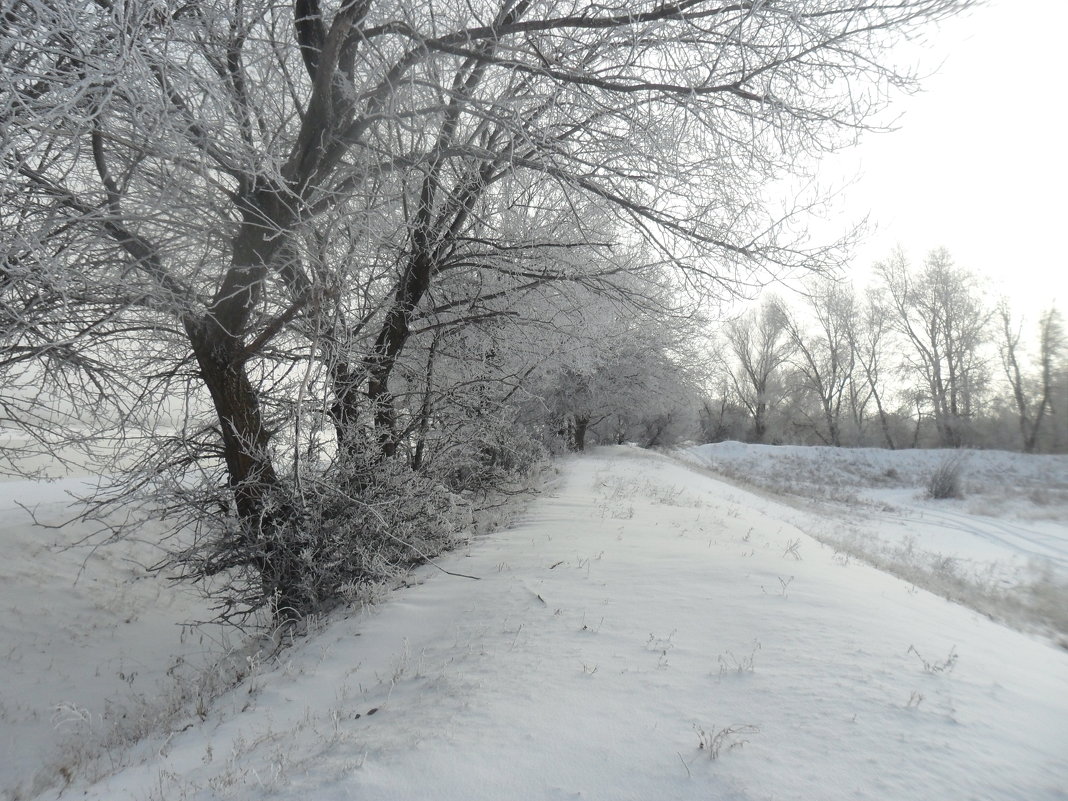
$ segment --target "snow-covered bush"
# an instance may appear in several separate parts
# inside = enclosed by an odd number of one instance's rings
[[[438,453],[431,455],[426,466],[428,471],[452,492],[501,490],[528,477],[545,461],[549,454],[547,449],[530,430],[505,419],[496,419],[488,422],[484,419],[481,425],[473,426],[462,436],[453,436]]]
[[[284,491],[265,513],[263,522],[251,536],[228,503],[225,486],[180,491],[179,507],[200,499],[200,512],[168,540],[169,554],[156,568],[198,582],[215,605],[219,618],[239,621],[263,610],[278,619],[293,619],[326,610],[361,590],[398,576],[451,545],[470,521],[469,506],[430,471],[414,471],[402,460],[376,458],[371,452],[360,459],[352,459],[323,471],[309,469],[284,483]]]
[[[951,456],[939,464],[928,479],[926,490],[928,498],[935,499],[961,499],[964,495],[962,481],[962,459],[958,456]]]
[[[300,564],[308,599],[328,605],[350,595],[362,585],[373,584],[399,576],[409,568],[425,561],[452,545],[462,532],[468,519],[467,507],[433,475],[412,470],[401,462],[394,460],[375,462],[357,466],[341,481],[324,482],[314,487],[307,501],[307,528],[293,536],[300,547]]]

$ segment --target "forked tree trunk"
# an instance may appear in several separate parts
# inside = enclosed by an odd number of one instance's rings
[[[228,478],[240,527],[239,541],[228,546],[228,562],[251,566],[259,573],[262,595],[260,600],[270,607],[277,619],[297,618],[311,607],[299,565],[299,553],[292,540],[299,511],[273,467],[269,446],[271,435],[264,422],[257,391],[251,382],[246,367],[245,337],[249,319],[256,305],[269,268],[285,238],[277,234],[290,228],[292,214],[268,187],[252,195],[245,210],[245,220],[233,242],[233,260],[207,314],[199,320],[186,320],[185,328],[204,383],[210,394],[219,424]],[[265,219],[273,221],[274,227],[264,224]]]

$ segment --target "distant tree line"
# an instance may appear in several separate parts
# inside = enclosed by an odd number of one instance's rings
[[[765,443],[781,442],[897,448],[934,447],[988,447],[1040,452],[1068,451],[1068,342],[1061,313],[1052,305],[1026,328],[1007,302],[987,300],[979,277],[955,263],[945,249],[936,249],[919,265],[911,265],[900,249],[876,266],[876,282],[860,292],[844,281],[821,278],[808,283],[802,299],[791,304],[775,296],[724,326],[717,343],[711,395],[701,410],[701,436],[708,441],[735,439]]]

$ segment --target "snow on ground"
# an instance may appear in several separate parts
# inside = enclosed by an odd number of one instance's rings
[[[679,456],[736,481],[809,502],[796,505],[795,521],[803,530],[848,555],[856,556],[1016,625],[1042,628],[1068,641],[1068,456],[985,451],[847,449],[824,447],[768,446],[727,442],[690,448]],[[926,497],[927,480],[940,465],[959,459],[963,486],[963,499],[936,500]]]
[[[142,542],[95,549],[76,544],[95,530],[83,524],[59,528],[35,526],[28,510],[33,510],[42,523],[57,524],[73,515],[71,494],[85,494],[90,484],[84,478],[67,478],[51,482],[15,481],[0,482],[0,527],[4,546],[0,578],[0,798],[16,798],[80,772],[85,760],[97,748],[130,740],[166,721],[169,713],[191,695],[211,693],[205,668],[232,650],[233,635],[208,626],[192,631],[179,624],[208,616],[210,610],[187,588],[174,587],[149,575],[143,565],[159,558],[158,550]]]
[[[478,581],[447,576],[428,566],[413,573],[413,582],[373,608],[336,616],[292,649],[251,662],[255,675],[219,699],[204,719],[180,720],[168,737],[147,740],[119,760],[133,765],[89,787],[77,776],[62,797],[94,799],[457,799],[698,799],[1047,800],[1068,798],[1068,653],[822,546],[793,525],[797,508],[715,479],[662,456],[615,447],[564,462],[555,487],[531,505],[523,521],[439,561],[443,568],[480,577]]]

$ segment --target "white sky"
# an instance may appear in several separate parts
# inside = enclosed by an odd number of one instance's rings
[[[939,69],[924,82],[924,92],[895,102],[898,131],[868,136],[858,148],[836,160],[859,179],[846,193],[846,214],[853,219],[868,213],[877,229],[855,253],[856,277],[861,278],[873,262],[882,259],[899,243],[917,263],[932,247],[945,246],[959,264],[989,277],[989,291],[995,296],[1006,294],[1031,319],[1055,299],[1062,311],[1068,311],[1068,263],[1062,235],[1068,231],[1068,159],[1064,153],[1068,142],[1068,65],[1068,0],[992,0],[985,6],[943,25],[923,49],[926,70]]]

